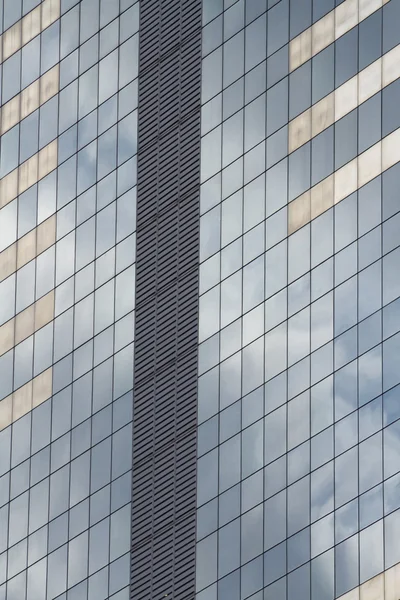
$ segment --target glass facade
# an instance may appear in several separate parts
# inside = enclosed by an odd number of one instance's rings
[[[400,599],[400,0],[140,0],[84,0],[0,0],[0,600],[379,600]]]
[[[332,600],[345,595],[346,600],[397,600],[400,595],[400,434],[400,276],[400,194],[400,0],[203,0],[201,190],[200,248],[196,599],[203,600]]]
[[[130,566],[131,475],[136,203],[139,3],[134,0],[4,0],[0,1],[0,77],[1,83],[0,196],[0,600],[129,600]]]

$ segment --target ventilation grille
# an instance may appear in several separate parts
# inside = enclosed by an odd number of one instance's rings
[[[138,149],[137,255],[133,455],[133,490],[131,576],[131,598],[135,600],[190,600],[195,598],[196,457],[198,294],[201,52],[201,0],[140,0],[140,59]]]

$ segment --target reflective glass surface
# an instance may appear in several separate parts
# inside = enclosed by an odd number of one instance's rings
[[[203,0],[203,37],[199,335],[197,600],[334,600],[362,586],[345,600],[391,598],[400,553],[393,537],[399,529],[400,507],[398,480],[400,470],[399,413],[400,292],[399,275],[400,241],[396,227],[400,213],[399,123],[395,100],[400,79],[399,58],[400,31],[390,21],[400,18],[400,1],[243,0],[212,2]]]
[[[127,600],[129,594],[130,556],[131,482],[136,202],[137,102],[139,4],[133,0],[1,0],[1,35],[0,245],[0,600]]]

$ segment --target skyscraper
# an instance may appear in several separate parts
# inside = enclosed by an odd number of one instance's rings
[[[0,600],[400,600],[400,0],[1,0],[0,62]]]

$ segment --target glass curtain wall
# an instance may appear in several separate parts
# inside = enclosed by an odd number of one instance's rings
[[[201,207],[198,424],[197,600],[334,600],[363,584],[363,598],[395,598],[393,587],[382,588],[400,561],[400,236],[400,112],[400,0],[203,0]]]
[[[0,600],[125,600],[129,599],[134,301],[135,261],[138,42],[139,4],[133,0],[1,0],[0,7],[1,44],[0,237]]]

